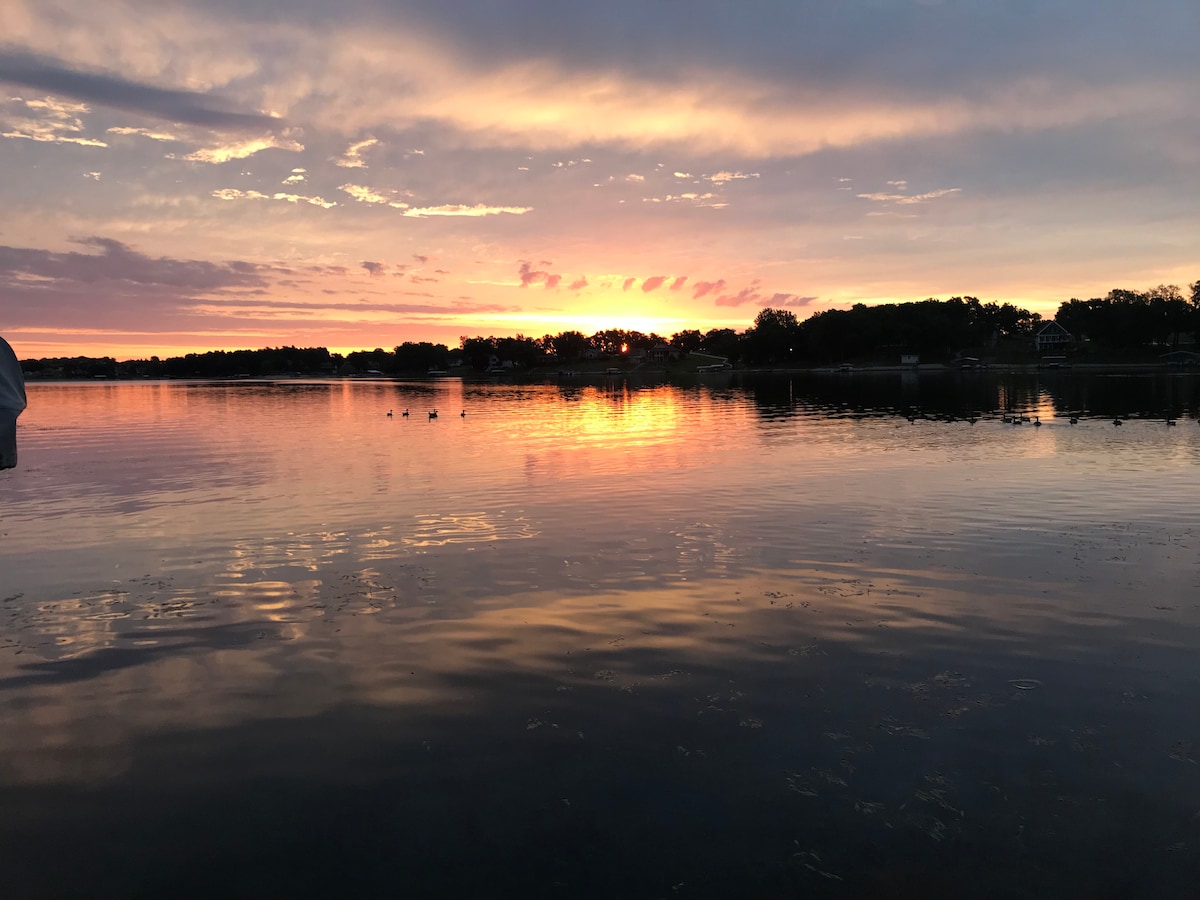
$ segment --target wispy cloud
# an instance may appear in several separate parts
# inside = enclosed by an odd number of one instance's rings
[[[456,204],[448,204],[434,207],[408,208],[403,211],[403,215],[411,217],[434,217],[438,216],[455,217],[480,217],[504,214],[521,215],[532,211],[533,207],[498,207],[479,204],[471,206]]]
[[[214,190],[211,195],[222,200],[230,201],[243,199],[258,200],[272,200],[293,203],[304,203],[327,209],[337,206],[336,201],[329,201],[317,196],[310,196],[281,192],[267,194],[253,190],[246,191],[230,188]]]
[[[265,150],[272,149],[281,149],[298,153],[304,149],[302,144],[282,136],[268,135],[268,136],[238,141],[208,148],[204,148],[182,156],[183,159],[190,161],[217,164],[239,159],[244,159]]]
[[[79,69],[59,60],[18,50],[0,50],[0,81],[41,90],[87,103],[143,114],[173,122],[179,122],[226,131],[277,129],[285,124],[277,118],[261,113],[236,110],[233,104],[218,97],[196,92],[161,88],[132,81],[113,75]]]
[[[399,209],[406,209],[410,206],[407,202],[396,200],[391,197],[365,186],[347,183],[340,185],[338,189],[348,194],[356,200],[363,203],[383,205]]]
[[[106,133],[124,136],[140,136],[152,140],[162,142],[175,142],[180,140],[179,137],[171,133],[153,130],[145,128],[122,126],[115,126],[106,129]]]
[[[728,171],[720,171],[706,178],[714,184],[722,184],[737,180],[755,179],[760,177],[759,173],[748,173]]]
[[[208,291],[237,287],[258,287],[266,284],[261,267],[241,261],[215,263],[206,261],[147,256],[116,240],[99,237],[88,237],[74,242],[99,252],[57,252],[31,248],[0,246],[0,278],[31,277],[53,281],[69,281],[90,284],[105,281],[124,282]]]
[[[19,108],[17,113],[0,112],[0,121],[8,130],[0,132],[0,136],[49,143],[63,143],[102,148],[108,144],[101,140],[84,136],[84,126],[80,116],[90,110],[86,104],[65,102],[54,98],[47,98],[39,100],[27,100],[12,97],[7,106]]]
[[[643,202],[650,203],[686,203],[698,206],[705,206],[715,208],[722,208],[728,205],[725,201],[719,198],[715,193],[709,192],[704,193],[692,192],[686,192],[681,194],[668,194],[662,197],[649,197],[643,198]]]
[[[883,192],[873,193],[861,193],[856,196],[860,198],[880,202],[896,203],[902,205],[921,204],[929,201],[961,192],[962,188],[947,188],[916,195]]]
[[[335,165],[346,168],[366,168],[366,163],[363,158],[363,153],[381,143],[375,138],[368,138],[350,145],[340,158],[335,160]]]

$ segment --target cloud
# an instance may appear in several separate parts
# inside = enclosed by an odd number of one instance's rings
[[[729,204],[719,199],[717,195],[711,192],[704,193],[686,192],[678,195],[668,194],[661,198],[655,197],[643,198],[643,202],[652,203],[691,203],[696,206],[701,206],[713,208],[723,208]]]
[[[636,279],[632,277],[628,277],[623,281],[622,290],[627,293],[633,285],[635,283]]]
[[[168,121],[200,126],[220,131],[256,131],[280,129],[284,123],[272,116],[233,109],[231,104],[221,98],[194,92],[159,88],[100,73],[75,69],[62,61],[21,51],[0,51],[0,81],[37,89],[89,103],[151,116]]]
[[[364,269],[369,273],[371,277],[376,277],[383,274],[386,270],[386,265],[382,263],[373,261],[362,261],[360,265]]]
[[[749,304],[755,305],[765,308],[800,308],[806,306],[818,298],[809,296],[801,296],[789,293],[777,292],[767,296],[761,293],[758,289],[757,279],[751,286],[743,289],[735,294],[718,296],[714,301],[714,306],[734,308]]]
[[[726,283],[724,279],[720,279],[713,282],[700,281],[696,283],[693,288],[693,299],[699,299],[711,293],[718,293],[724,289]]]
[[[745,288],[735,295],[722,295],[717,297],[714,301],[714,305],[720,307],[738,307],[750,302],[760,299],[760,294],[751,288]]]
[[[183,160],[217,164],[237,159],[243,159],[267,149],[281,149],[294,152],[304,151],[304,145],[285,137],[274,134],[255,138],[228,143],[208,148],[203,148],[182,156]]]
[[[672,282],[669,288],[670,291],[680,291],[688,279],[688,276],[677,276]]]
[[[456,204],[448,204],[435,207],[409,208],[404,210],[403,215],[410,217],[433,217],[437,216],[456,217],[479,217],[506,214],[521,215],[532,211],[532,207],[495,207],[478,204],[471,206]]]
[[[588,287],[588,281],[585,277],[581,277],[571,282],[567,289],[573,291],[580,291]]]
[[[780,293],[775,293],[767,305],[771,307],[784,307],[797,308],[806,307],[820,298],[813,296],[802,296]]]
[[[98,250],[93,253],[67,252],[0,246],[0,278],[76,282],[87,284],[103,282],[120,282],[203,291],[265,286],[261,267],[241,261],[220,263],[164,257],[154,258],[141,254],[119,241],[100,237],[90,237],[74,241],[78,245]]]
[[[551,277],[549,272],[540,269],[535,270],[530,262],[526,261],[522,261],[519,269],[520,287],[524,288],[533,284],[546,282]]]
[[[644,280],[641,288],[644,293],[648,293],[658,289],[666,281],[668,276],[654,276]]]
[[[3,120],[8,130],[0,132],[0,136],[49,143],[65,143],[101,148],[109,146],[104,141],[83,136],[84,128],[80,115],[90,110],[85,104],[64,102],[53,98],[46,98],[42,100],[24,100],[20,98],[11,98],[10,103],[21,105],[24,109],[16,115],[5,115]]]
[[[368,138],[350,145],[341,157],[335,160],[335,165],[346,168],[365,168],[366,164],[362,158],[362,154],[367,150],[378,145],[380,141],[375,138]]]
[[[917,195],[912,195],[897,193],[887,193],[885,192],[856,194],[857,197],[878,202],[892,202],[903,205],[918,204],[961,192],[962,188],[941,189]]]
[[[760,177],[759,173],[748,173],[725,171],[721,171],[707,177],[713,184],[722,184],[737,180],[742,180],[756,178]]]
[[[107,128],[106,133],[127,136],[140,136],[152,140],[162,142],[175,142],[181,139],[174,134],[158,131],[154,131],[144,128],[121,126]]]
[[[279,192],[269,195],[255,190],[243,191],[239,189],[225,188],[212,191],[212,196],[222,200],[231,201],[240,199],[269,200],[283,201],[295,204],[304,203],[327,209],[337,206],[336,202],[326,200],[318,196],[310,196]]]
[[[338,189],[348,194],[358,201],[370,204],[380,204],[399,209],[408,209],[410,205],[406,202],[395,200],[368,187],[348,183],[340,185]]]

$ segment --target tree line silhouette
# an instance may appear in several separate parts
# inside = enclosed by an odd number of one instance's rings
[[[744,366],[814,366],[845,363],[898,363],[902,355],[914,355],[924,362],[947,362],[962,356],[1028,358],[1033,351],[1033,336],[1043,323],[1041,315],[1013,305],[957,296],[944,301],[936,299],[825,310],[800,321],[791,309],[763,308],[747,329],[684,330],[668,337],[612,328],[588,336],[574,330],[539,338],[462,336],[458,348],[427,342],[406,342],[389,351],[381,348],[338,354],[324,348],[270,347],[256,350],[212,351],[175,357],[118,361],[110,357],[47,358],[21,361],[24,372],[31,377],[116,377],[225,378],[289,375],[402,375],[461,367],[482,372],[491,369],[525,371],[547,366],[570,366],[586,360],[640,359],[647,350],[666,348],[673,359],[699,351]],[[1054,319],[1093,352],[1178,349],[1182,344],[1195,345],[1200,335],[1200,279],[1186,296],[1175,285],[1161,285],[1142,292],[1115,288],[1102,298],[1064,301]]]

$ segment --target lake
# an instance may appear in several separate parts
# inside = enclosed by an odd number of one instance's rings
[[[20,466],[0,475],[0,868],[6,897],[512,897],[615,898],[936,897],[1194,897],[1200,880],[1200,398],[1197,375],[854,375],[709,376],[681,385],[623,379],[532,384],[369,380],[28,384],[29,407],[19,422]]]

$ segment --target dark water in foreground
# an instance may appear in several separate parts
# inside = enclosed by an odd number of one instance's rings
[[[853,377],[691,385],[478,385],[389,382],[33,385],[20,427],[20,468],[0,474],[0,866],[6,897],[180,897],[1195,897],[1200,878],[1200,449],[1193,378],[972,381]],[[1044,424],[1001,422],[1008,408]]]

